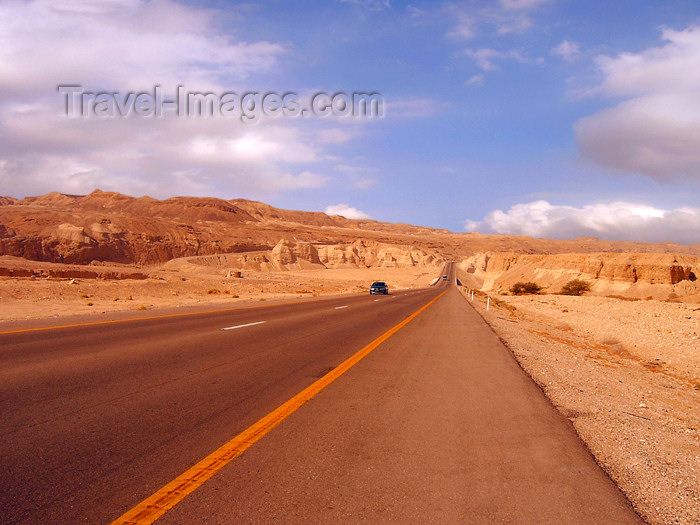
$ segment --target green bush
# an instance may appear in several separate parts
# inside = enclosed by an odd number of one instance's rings
[[[515,295],[530,294],[538,294],[542,288],[534,282],[517,282],[510,288],[510,292]]]
[[[574,279],[565,284],[562,288],[560,293],[561,295],[580,296],[584,293],[590,291],[590,285],[588,282],[578,279]]]

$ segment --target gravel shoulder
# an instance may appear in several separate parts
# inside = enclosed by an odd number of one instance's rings
[[[472,304],[511,349],[522,367],[535,381],[561,412],[569,419],[598,462],[629,498],[639,514],[651,524],[700,524],[700,350],[700,309],[699,305],[644,301],[628,301],[611,298],[543,295],[531,296],[491,296],[490,310],[486,312],[486,296],[478,294]]]

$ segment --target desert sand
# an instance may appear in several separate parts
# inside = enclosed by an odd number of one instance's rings
[[[38,276],[0,277],[0,320],[15,320],[91,314],[97,315],[110,312],[204,305],[234,305],[247,302],[299,298],[351,293],[367,293],[373,280],[385,280],[392,290],[428,286],[439,270],[428,268],[341,269],[272,271],[242,271],[228,277],[227,273],[214,267],[176,269],[160,267],[135,269],[115,266],[88,267],[82,268],[74,265],[36,264],[8,256],[1,256],[0,266],[14,269],[18,273],[36,273]],[[140,279],[95,277],[88,272],[99,272],[103,275],[139,274]],[[57,272],[64,277],[52,277]],[[80,277],[82,271],[89,277]],[[18,270],[32,268],[24,272]],[[42,270],[49,275],[41,275]]]

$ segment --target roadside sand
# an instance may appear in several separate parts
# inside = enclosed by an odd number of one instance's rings
[[[372,280],[385,280],[392,290],[427,285],[441,270],[421,268],[393,269],[307,270],[276,272],[243,272],[242,278],[226,278],[219,272],[182,272],[157,269],[149,271],[147,280],[66,278],[0,277],[0,320],[17,320],[93,313],[98,314],[117,311],[150,309],[166,307],[258,301],[350,293],[366,293]]]
[[[534,296],[492,296],[491,311],[485,312],[486,296],[476,296],[473,304],[510,348],[522,366],[564,415],[568,417],[599,463],[627,495],[639,513],[651,524],[698,524],[700,519],[700,312],[697,306],[653,301],[631,301],[594,297]]]

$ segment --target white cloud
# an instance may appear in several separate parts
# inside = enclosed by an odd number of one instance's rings
[[[326,215],[339,215],[349,219],[361,220],[364,219],[372,219],[372,216],[353,207],[351,207],[346,204],[340,204],[328,206],[325,210]]]
[[[663,45],[651,48],[639,53],[625,53],[615,57],[599,56],[597,63],[604,76],[602,83],[588,93],[626,99],[615,106],[580,120],[573,126],[582,155],[604,166],[645,175],[660,181],[686,177],[700,180],[700,70],[700,27],[693,26],[681,31],[666,29],[662,32]]]
[[[335,144],[340,144],[348,141],[358,135],[357,130],[346,128],[345,129],[337,128],[326,128],[319,130],[316,134],[317,140],[322,143]]]
[[[579,44],[575,42],[564,40],[559,45],[552,49],[550,53],[555,56],[559,56],[567,62],[571,62],[575,60],[581,53]]]
[[[412,18],[416,18],[425,16],[429,14],[428,11],[416,7],[408,4],[407,8],[406,8]]]
[[[475,28],[476,22],[475,18],[462,10],[454,12],[452,16],[456,17],[456,22],[446,35],[457,40],[468,40],[473,38],[476,36],[476,32]]]
[[[77,83],[104,89],[144,89],[156,82],[174,86],[180,80],[206,88],[215,85],[222,74],[245,78],[255,72],[269,69],[286,50],[281,45],[263,41],[253,43],[232,42],[216,28],[216,12],[182,5],[170,0],[107,0],[100,2],[85,0],[72,0],[61,2],[46,0],[23,1],[9,0],[0,4],[0,93],[15,96],[45,94],[47,89],[55,90],[58,83]]]
[[[495,60],[505,58],[505,54],[494,49],[483,48],[476,50],[468,49],[464,51],[465,54],[474,60],[477,66],[484,71],[489,71],[500,70],[499,66],[495,64]]]
[[[0,184],[4,193],[20,196],[56,190],[83,194],[96,188],[164,197],[176,194],[268,195],[283,190],[319,187],[329,179],[309,169],[309,165],[326,160],[318,134],[305,132],[295,121],[267,120],[249,126],[233,118],[178,118],[172,115],[161,118],[68,118],[61,114],[65,103],[55,88],[59,84],[78,84],[91,91],[104,90],[119,92],[150,90],[156,83],[170,96],[179,84],[191,91],[240,91],[240,84],[253,85],[256,77],[271,74],[287,52],[286,46],[267,41],[239,42],[223,31],[221,20],[225,13],[165,0],[67,0],[62,2],[10,0],[0,3]],[[327,135],[334,142],[350,140],[352,131]]]
[[[491,10],[485,16],[495,28],[498,35],[517,34],[521,34],[527,32],[534,24],[531,18],[524,12],[507,12]]]
[[[484,233],[495,233],[550,238],[573,238],[583,236],[594,236],[610,240],[624,240],[654,242],[672,241],[687,244],[700,243],[700,208],[687,207],[670,210],[665,210],[642,204],[619,202],[586,205],[580,208],[570,206],[554,205],[542,200],[512,206],[508,211],[496,210],[490,213],[480,222],[470,220],[465,222],[465,229],[469,231],[478,230]]]
[[[513,60],[522,64],[539,64],[543,61],[541,58],[531,59],[524,55],[520,50],[514,49],[504,52],[489,48],[476,49],[478,50],[467,49],[463,53],[473,59],[478,67],[484,71],[491,71],[500,70],[500,66],[496,64],[496,61]]]
[[[474,75],[468,79],[465,83],[465,85],[470,85],[483,86],[484,82],[484,76],[481,74],[477,74],[479,75]]]
[[[478,230],[482,228],[483,224],[482,222],[470,220],[466,220],[464,224],[464,230],[469,232],[473,232]]]
[[[505,35],[515,33],[524,33],[535,25],[529,13],[552,0],[501,0],[497,3],[492,2],[481,6],[470,3],[448,4],[444,12],[449,21],[451,29],[447,32],[447,36],[457,40],[467,40],[475,38],[479,33],[492,33],[498,35]]]

